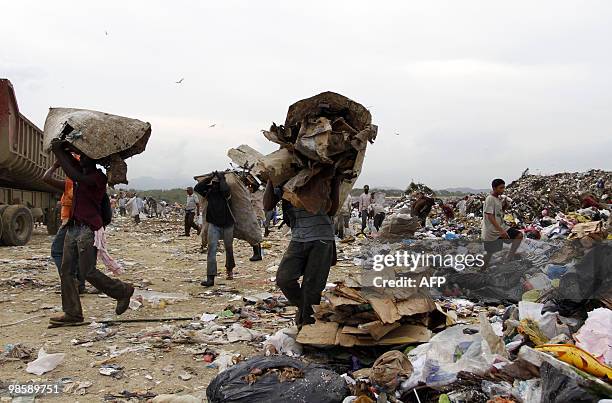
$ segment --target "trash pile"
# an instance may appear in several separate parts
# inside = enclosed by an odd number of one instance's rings
[[[305,401],[339,403],[348,395],[348,390],[342,377],[333,371],[323,366],[304,362],[298,359],[282,356],[255,357],[239,363],[218,375],[208,386],[206,390],[208,401],[212,403],[233,402],[278,401],[287,402],[307,402]]]
[[[426,185],[422,183],[419,183],[411,182],[407,188],[405,192],[408,197],[413,197],[418,193],[422,193],[427,196],[433,197],[436,195],[435,191],[430,188]]]
[[[52,140],[57,139],[68,141],[77,149],[91,158],[96,160],[107,169],[108,182],[110,186],[120,183],[127,184],[127,166],[124,160],[132,156],[142,153],[145,149],[151,133],[151,125],[138,120],[90,110],[67,108],[50,108],[44,127],[44,147],[49,151]]]
[[[596,401],[612,394],[612,370],[605,354],[610,352],[610,346],[602,347],[601,335],[610,333],[612,310],[600,308],[589,313],[589,319],[584,323],[549,312],[542,313],[544,304],[522,302],[505,308],[472,306],[472,314],[462,318],[461,323],[446,328],[432,336],[429,341],[417,346],[402,347],[403,350],[391,350],[379,356],[371,367],[355,367],[343,375],[353,396],[345,401],[375,402],[385,396],[388,401],[410,402],[414,401],[429,402],[543,402]],[[581,349],[578,340],[587,347]],[[572,331],[579,329],[572,337]]]
[[[350,287],[340,282],[333,288],[325,292],[322,303],[316,307],[314,316],[317,320],[314,324],[303,326],[298,335],[297,342],[308,345],[338,345],[343,347],[366,346],[389,346],[429,341],[432,333],[430,329],[452,323],[452,315],[447,315],[431,298],[426,292],[415,292],[405,288],[386,289],[384,293],[380,288],[368,287]],[[361,281],[368,282],[364,275]]]
[[[248,146],[241,146],[227,153],[240,166],[248,166],[264,182],[271,181],[274,186],[283,186],[283,198],[289,201],[296,207],[305,209],[314,213],[328,210],[331,206],[330,194],[333,177],[342,180],[340,192],[340,203],[346,198],[360,173],[368,142],[373,143],[377,134],[377,126],[371,123],[371,114],[365,107],[339,94],[331,92],[325,92],[297,102],[289,107],[284,125],[273,124],[269,131],[264,131],[264,136],[269,140],[280,145],[280,149],[270,154],[263,156]]]
[[[525,175],[506,186],[506,195],[512,199],[512,211],[521,222],[528,222],[540,216],[543,210],[548,210],[548,214],[553,217],[560,212],[564,214],[581,209],[583,198],[588,194],[594,195],[598,202],[604,204],[601,208],[606,208],[606,205],[612,203],[612,172],[600,170],[591,170],[586,172],[568,173],[559,173],[552,175]],[[597,186],[597,182],[603,178],[604,189],[599,190]]]

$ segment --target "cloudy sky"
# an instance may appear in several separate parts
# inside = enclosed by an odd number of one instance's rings
[[[525,168],[544,173],[612,167],[612,48],[612,1],[572,1],[324,1],[256,0],[188,1],[19,1],[3,2],[0,29],[0,76],[12,80],[22,113],[42,127],[49,106],[88,108],[141,119],[152,123],[153,133],[146,152],[128,161],[128,178],[148,176],[185,184],[196,174],[228,167],[227,149],[246,142],[265,153],[276,148],[259,133],[274,121],[283,122],[289,104],[326,90],[339,92],[369,107],[379,130],[378,140],[369,150],[359,184],[404,187],[413,179],[437,188],[461,186],[487,187],[492,177],[516,178]]]

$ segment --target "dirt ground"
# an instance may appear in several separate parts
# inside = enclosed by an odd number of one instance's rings
[[[170,342],[144,343],[134,336],[147,328],[158,328],[162,323],[122,323],[111,327],[117,333],[98,341],[86,341],[96,335],[94,328],[88,326],[48,329],[48,318],[61,311],[58,271],[49,256],[52,238],[43,227],[37,229],[29,244],[23,247],[0,247],[0,346],[4,349],[19,343],[34,350],[31,359],[0,362],[1,395],[6,400],[6,389],[10,384],[32,382],[43,383],[92,382],[88,388],[69,394],[39,396],[36,401],[103,401],[125,401],[111,396],[120,396],[123,391],[154,394],[183,393],[204,397],[206,387],[218,371],[193,351],[206,349],[207,345],[179,344]],[[285,228],[273,231],[268,239],[271,245],[260,262],[249,262],[253,250],[243,241],[235,241],[236,268],[234,281],[225,280],[224,275],[218,277],[217,285],[210,290],[199,285],[206,271],[206,255],[200,253],[200,238],[195,233],[189,238],[177,236],[182,232],[180,216],[169,219],[148,219],[137,227],[127,218],[116,218],[109,228],[107,237],[109,251],[127,270],[119,278],[134,284],[136,288],[169,293],[187,293],[189,299],[161,307],[146,302],[137,310],[128,310],[120,319],[177,317],[199,317],[204,313],[219,313],[229,306],[243,306],[241,296],[265,292],[281,295],[274,282],[274,266],[278,264],[289,240]],[[101,294],[86,294],[81,297],[86,320],[119,319],[114,313],[115,301]],[[48,353],[66,353],[65,360],[55,369],[41,376],[25,372],[28,361],[32,361],[41,347]],[[253,329],[269,334],[292,324],[290,307],[282,314],[260,312],[260,319],[253,322]],[[140,351],[126,352],[108,363],[123,367],[123,376],[119,379],[100,374],[100,361],[107,359],[114,345],[119,350],[127,347],[148,348]],[[216,349],[239,353],[246,357],[262,353],[262,342],[236,342],[230,344],[209,346]],[[340,280],[348,271],[355,270],[350,263],[342,262],[332,270],[329,281]],[[224,255],[220,252],[218,258],[220,273],[224,273]],[[170,322],[175,325],[184,325],[188,322]]]

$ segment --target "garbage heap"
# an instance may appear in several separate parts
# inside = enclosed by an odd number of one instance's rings
[[[409,298],[409,306],[424,313],[402,317],[398,322],[424,326],[432,332],[427,342],[417,342],[402,337],[401,355],[394,358],[382,353],[373,364],[365,360],[363,350],[351,350],[356,362],[345,378],[353,396],[367,396],[374,402],[382,393],[399,401],[446,402],[541,402],[596,401],[612,394],[612,350],[606,341],[612,329],[612,285],[609,275],[612,269],[612,244],[602,241],[587,249],[580,240],[590,236],[583,232],[574,240],[545,241],[526,239],[520,250],[522,259],[503,263],[503,256],[496,256],[485,273],[465,267],[434,267],[433,275],[446,277],[445,286],[430,290],[436,310],[427,312],[427,305]],[[299,335],[305,343],[358,347],[364,345],[374,352],[368,321],[377,320],[385,324],[398,316],[390,314],[401,307],[401,294],[391,295],[377,309],[364,288],[347,287],[352,277],[327,293],[317,312],[318,322],[310,328],[304,327]],[[364,254],[362,280],[370,273],[389,278],[384,272],[370,271],[370,255],[393,255],[399,250],[457,256],[466,253],[478,253],[478,243],[411,241],[406,243],[368,245],[372,253]],[[448,318],[444,325],[435,315]],[[379,341],[377,346],[393,348]],[[371,304],[371,311],[364,305],[364,301]],[[350,310],[342,305],[351,303]],[[431,322],[419,322],[426,317]],[[410,363],[403,363],[406,356]]]
[[[44,127],[44,146],[48,151],[53,140],[58,139],[69,142],[75,149],[96,160],[107,169],[108,183],[111,187],[119,183],[128,184],[127,175],[127,165],[124,160],[132,156],[142,153],[145,149],[151,133],[151,124],[142,121],[101,112],[82,109],[64,108],[50,108]]]
[[[419,183],[411,182],[407,188],[405,192],[408,197],[412,197],[418,193],[422,193],[430,197],[435,197],[436,193],[430,188],[426,185],[422,183]]]
[[[367,145],[374,142],[377,134],[377,126],[371,123],[371,114],[365,107],[339,94],[331,92],[325,92],[297,102],[289,107],[284,125],[273,124],[269,130],[264,132],[264,136],[269,140],[280,145],[280,149],[270,154],[263,156],[248,146],[241,146],[228,152],[229,157],[241,165],[246,164],[253,174],[257,176],[264,182],[270,180],[274,186],[282,186],[283,198],[291,202],[294,206],[305,209],[311,212],[328,211],[331,206],[330,198],[332,179],[336,177],[342,179],[340,203],[346,198],[360,173]]]
[[[609,198],[612,197],[612,171],[591,170],[586,172],[562,173],[551,175],[525,175],[506,186],[506,195],[513,199],[512,209],[518,219],[525,223],[540,215],[542,210],[547,209],[552,216],[558,213],[566,213],[580,209],[585,194],[592,194],[598,199],[605,204],[609,202]],[[606,187],[602,191],[597,189],[596,184],[602,178]]]

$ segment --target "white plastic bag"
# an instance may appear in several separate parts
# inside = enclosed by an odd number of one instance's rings
[[[278,331],[272,336],[269,337],[264,343],[264,350],[267,350],[267,345],[273,346],[276,352],[290,356],[295,357],[302,355],[302,345],[296,342],[297,332],[296,332],[290,328],[286,328]]]
[[[29,363],[26,368],[26,372],[34,374],[39,376],[54,369],[64,360],[65,354],[63,353],[47,354],[43,347],[39,351],[37,359]]]

